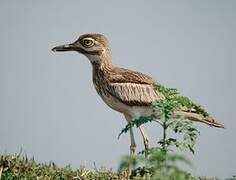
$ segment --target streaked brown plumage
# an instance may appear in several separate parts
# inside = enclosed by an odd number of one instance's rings
[[[160,100],[161,98],[165,98],[162,94],[154,90],[154,86],[157,82],[150,77],[142,73],[126,69],[113,66],[112,61],[112,52],[108,41],[104,35],[100,34],[85,34],[80,36],[78,40],[71,44],[64,45],[53,48],[53,51],[76,51],[85,55],[90,61],[92,65],[93,71],[93,81],[95,88],[97,92],[108,106],[115,110],[120,112],[124,114],[127,120],[130,121],[141,116],[147,116],[153,113],[151,105],[153,101]],[[183,111],[176,112],[175,115],[177,117],[182,117],[191,120],[201,122],[207,124],[211,126],[219,127],[223,127],[223,124],[209,117],[205,117],[201,115],[197,114],[193,112],[186,112],[183,108]],[[148,138],[144,131],[142,127],[139,128],[142,134],[145,146],[149,145],[148,144]],[[134,140],[132,128],[130,132],[131,136],[131,152],[133,152],[136,146]]]
[[[93,81],[97,90],[97,91],[101,96],[101,92],[102,93],[107,96],[112,96],[116,98],[121,102],[127,105],[132,106],[147,106],[151,105],[152,102],[160,98],[160,95],[156,92],[154,91],[153,86],[156,82],[149,77],[143,74],[133,71],[121,68],[116,67],[108,68],[102,68],[102,69],[93,67]]]

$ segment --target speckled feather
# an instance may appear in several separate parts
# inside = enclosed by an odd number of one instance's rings
[[[127,105],[134,106],[149,106],[154,101],[160,99],[160,94],[159,96],[158,92],[154,91],[153,85],[156,84],[154,80],[148,76],[141,73],[121,68],[116,67],[112,68],[104,68],[102,69],[94,67],[93,70],[93,80],[97,90],[100,95],[113,96],[123,103]]]

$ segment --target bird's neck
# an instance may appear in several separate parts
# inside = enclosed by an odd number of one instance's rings
[[[90,61],[92,65],[93,71],[93,81],[96,88],[97,86],[96,90],[99,87],[102,82],[105,83],[108,81],[109,81],[109,75],[112,71],[113,67],[112,63],[111,56],[100,56],[101,59],[94,61]]]
[[[112,57],[111,52],[107,52],[100,55],[96,56],[91,55],[87,56],[90,61],[92,66],[94,70],[99,71],[108,71],[112,69],[113,68],[112,61]]]

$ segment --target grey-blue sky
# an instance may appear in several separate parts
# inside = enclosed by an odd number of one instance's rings
[[[71,164],[76,167],[82,164],[92,167],[94,161],[100,166],[116,167],[121,156],[129,152],[129,138],[127,134],[117,141],[117,134],[125,124],[124,118],[119,114],[109,109],[97,95],[92,85],[91,74],[91,68],[87,59],[76,53],[55,54],[50,51],[51,47],[63,43],[73,41],[81,34],[88,32],[102,32],[109,38],[113,48],[113,60],[114,64],[141,71],[151,75],[160,82],[172,87],[176,87],[183,93],[206,107],[212,115],[226,124],[226,130],[221,130],[199,125],[201,135],[196,147],[196,155],[192,157],[195,167],[192,171],[196,174],[225,177],[236,173],[235,143],[236,129],[234,122],[235,114],[235,87],[236,27],[236,2],[232,0],[224,1],[215,0],[203,1],[155,1],[84,1],[78,0],[64,1],[60,0],[42,1],[32,1],[28,0],[16,1],[11,0],[7,1],[0,0],[0,40],[0,84],[0,152],[17,152],[22,147],[30,156],[34,155],[39,161],[47,161],[52,160],[62,165]],[[160,134],[159,128],[153,125],[147,127],[153,143]],[[136,131],[139,145],[141,149],[141,139]]]

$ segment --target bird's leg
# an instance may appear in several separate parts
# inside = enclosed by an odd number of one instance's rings
[[[134,155],[135,154],[136,146],[134,135],[132,126],[129,130],[130,132],[130,138],[131,142],[130,149],[130,155]],[[124,114],[125,117],[128,123],[132,121],[132,117],[130,115]]]
[[[149,138],[147,134],[145,132],[143,127],[141,126],[140,125],[139,129],[141,133],[142,136],[145,149],[145,157],[147,157],[147,151],[149,148]]]
[[[149,138],[147,134],[145,132],[143,127],[141,126],[139,126],[139,130],[140,130],[142,136],[145,149],[144,154],[145,152],[145,158],[147,158],[149,147]],[[146,180],[150,180],[150,174],[145,174],[145,178]]]
[[[130,155],[134,155],[135,154],[136,146],[134,135],[133,130],[131,127],[129,131],[130,131],[130,138],[131,142],[130,149]]]
[[[130,156],[131,156],[135,155],[136,147],[135,138],[134,137],[133,128],[131,127],[129,131],[130,133],[130,138],[131,142],[130,147]],[[133,165],[131,164],[129,164],[127,171],[128,175],[130,175],[131,174],[133,169]]]

